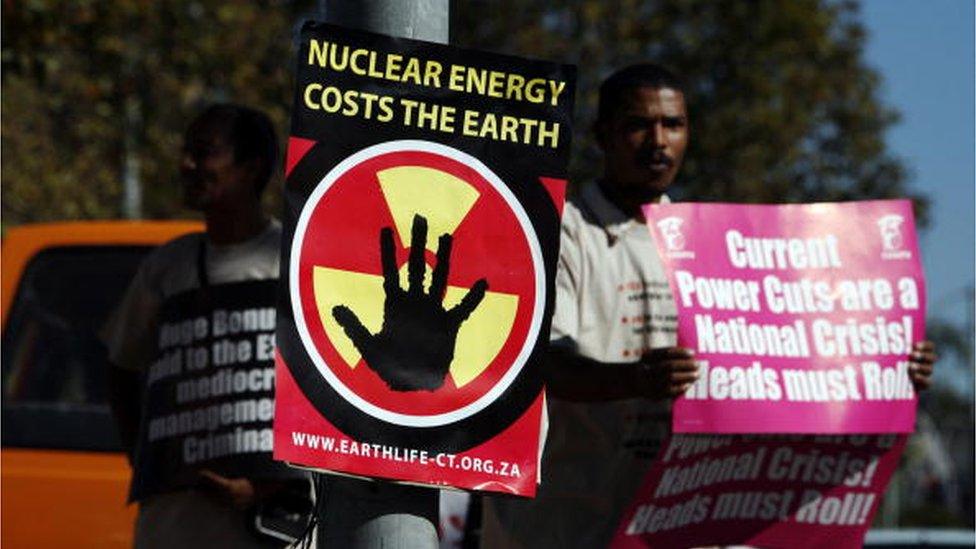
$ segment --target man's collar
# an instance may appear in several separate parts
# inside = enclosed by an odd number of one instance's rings
[[[581,192],[580,197],[589,212],[595,217],[597,222],[603,227],[607,233],[616,239],[636,226],[644,226],[643,222],[626,214],[608,199],[596,181],[585,186]],[[667,194],[662,194],[659,203],[666,204],[671,202]]]

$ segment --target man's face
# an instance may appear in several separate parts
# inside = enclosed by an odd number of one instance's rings
[[[225,130],[218,121],[198,120],[187,130],[180,167],[180,171],[184,194],[184,203],[189,208],[204,211],[215,209],[223,209],[234,205],[237,201],[254,199],[255,194],[253,177],[253,170],[248,169],[246,163],[238,163],[235,159],[234,147],[227,137]]]
[[[638,204],[656,200],[672,183],[680,167],[689,140],[688,119],[684,96],[680,91],[670,88],[639,87],[624,93],[623,102],[614,111],[610,120],[601,121],[597,126],[599,143],[605,154],[605,170],[606,182],[623,197]]]

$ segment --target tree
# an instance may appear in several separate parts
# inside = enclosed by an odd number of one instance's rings
[[[453,10],[455,39],[457,44],[580,64],[574,156],[571,172],[576,182],[599,176],[599,155],[589,131],[594,117],[599,82],[616,68],[632,62],[651,60],[675,69],[684,78],[691,121],[692,141],[675,190],[680,197],[702,200],[757,202],[831,201],[906,196],[906,167],[885,149],[884,130],[897,120],[897,115],[876,97],[880,78],[862,59],[865,34],[855,2],[822,0],[719,2],[704,0],[558,0],[542,3],[520,0],[504,0],[491,2],[461,3]]]
[[[614,67],[648,58],[677,69],[686,78],[693,139],[676,191],[686,199],[760,202],[834,200],[905,196],[906,167],[885,150],[884,132],[898,117],[877,99],[878,75],[861,60],[865,34],[854,2],[825,0],[714,2],[703,0],[499,0],[456,3],[452,10],[454,43],[580,64],[575,154],[571,168],[574,182],[598,176],[599,154],[590,136],[598,84]],[[143,184],[145,217],[169,217],[184,213],[179,206],[175,166],[184,125],[207,102],[225,98],[267,110],[284,136],[291,99],[292,46],[295,22],[315,2],[280,0],[226,3],[215,0],[141,2],[136,0],[95,1],[38,0],[4,3],[2,126],[3,223],[10,224],[47,219],[120,217],[123,177],[134,167]]]
[[[120,217],[123,179],[127,160],[136,168],[144,190],[144,216],[169,217],[181,214],[177,170],[182,134],[188,121],[209,101],[228,100],[247,104],[267,111],[283,136],[286,131],[291,98],[293,24],[307,3],[276,0],[227,3],[214,0],[145,2],[134,0],[98,1],[39,0],[4,3],[2,59],[3,63],[2,140],[3,221],[5,225],[37,220]]]

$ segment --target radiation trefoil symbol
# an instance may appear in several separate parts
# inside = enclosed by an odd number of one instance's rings
[[[444,425],[471,416],[495,401],[517,377],[537,338],[545,301],[544,268],[538,242],[528,216],[506,185],[480,161],[451,147],[423,141],[396,141],[369,147],[342,161],[323,178],[302,209],[292,245],[290,279],[296,323],[303,344],[322,377],[347,401],[374,417],[402,425],[423,426]]]
[[[478,376],[498,353],[512,326],[519,296],[483,290],[488,284],[483,278],[471,289],[446,285],[452,235],[477,201],[479,194],[473,187],[450,174],[426,167],[408,166],[385,169],[376,174],[401,242],[411,241],[410,261],[397,273],[391,259],[394,244],[392,231],[388,228],[381,230],[380,247],[388,274],[381,276],[316,266],[314,288],[317,305],[327,332],[335,343],[346,364],[353,368],[359,363],[364,345],[381,346],[385,319],[389,332],[399,328],[404,342],[389,342],[388,347],[399,347],[375,358],[376,364],[365,364],[377,369],[393,390],[438,389],[444,381],[443,373],[418,371],[415,362],[426,352],[433,354],[439,346],[450,353],[449,374],[456,386],[462,386]],[[423,307],[409,307],[416,302],[439,305],[456,336],[442,346],[435,340],[443,331],[423,326],[440,319],[423,317]],[[424,260],[424,250],[436,252],[437,262],[433,269]],[[399,310],[385,310],[384,302],[393,300],[404,306]],[[402,351],[400,361],[393,357],[398,349]],[[416,312],[416,318],[408,317],[409,312]],[[390,284],[384,284],[385,278],[390,278]]]

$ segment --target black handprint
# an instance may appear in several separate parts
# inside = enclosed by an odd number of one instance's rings
[[[386,227],[380,231],[380,243],[385,295],[384,318],[379,334],[371,335],[348,307],[341,305],[332,308],[333,316],[360,352],[368,367],[375,371],[394,391],[436,390],[442,386],[454,355],[455,343],[460,326],[481,302],[488,287],[486,279],[478,280],[460,302],[450,310],[445,310],[442,303],[447,286],[452,240],[451,234],[440,235],[436,256],[437,260],[428,293],[423,292],[423,279],[425,271],[424,251],[427,235],[427,220],[419,215],[414,216],[411,234],[411,247],[408,263],[408,288],[405,292],[399,285],[392,228]]]

